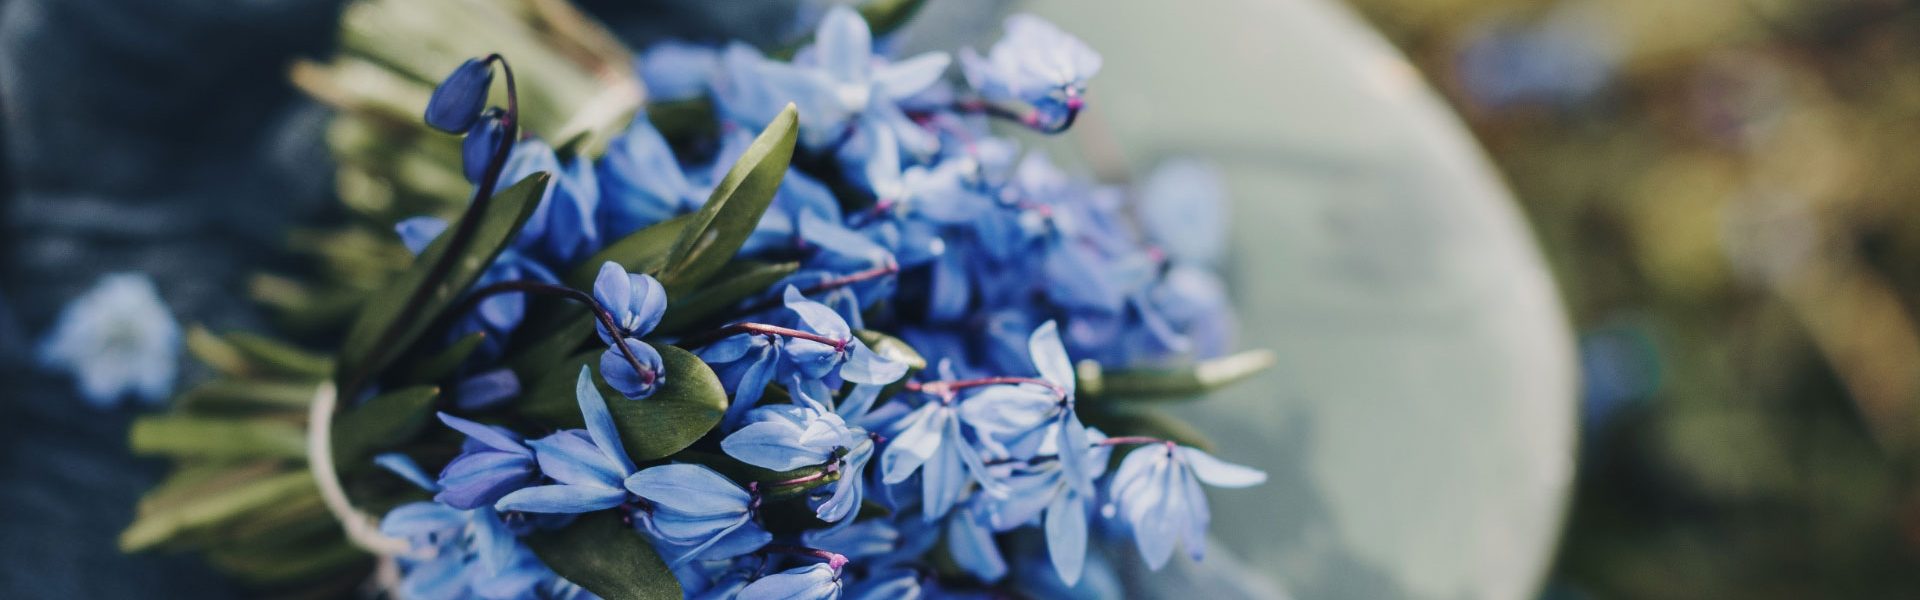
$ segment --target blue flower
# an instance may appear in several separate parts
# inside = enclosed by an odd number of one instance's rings
[[[644,83],[649,102],[673,101],[694,99],[706,94],[719,68],[719,48],[676,40],[666,40],[654,44],[640,54],[636,70]]]
[[[984,58],[970,48],[961,50],[960,57],[963,72],[970,86],[990,101],[1020,101],[1039,109],[1043,125],[1060,123],[1081,106],[1088,81],[1103,66],[1101,57],[1081,41],[1039,17],[1027,14],[1017,14],[1006,18],[1003,38],[993,46]]]
[[[477,355],[486,358],[496,357],[505,347],[507,338],[525,319],[527,301],[525,292],[509,292],[490,296],[480,301],[473,314],[461,316],[450,331],[450,337],[456,339],[478,332],[487,334]],[[533,281],[556,284],[559,280],[550,270],[524,253],[509,248],[503,251],[485,270],[475,284],[476,289],[508,281]],[[413,217],[396,224],[395,229],[403,244],[415,255],[420,254],[448,228],[447,221],[434,217]]]
[[[662,285],[650,275],[626,272],[617,262],[607,261],[601,266],[593,286],[592,294],[596,302],[612,315],[618,331],[610,331],[603,325],[597,324],[596,329],[604,343],[613,344],[620,338],[638,338],[650,333],[659,322],[667,308],[667,295]]]
[[[730,46],[723,58],[723,75],[717,85],[722,112],[752,128],[766,124],[788,101],[796,104],[800,112],[802,142],[807,148],[823,149],[842,139],[845,131],[857,119],[862,126],[891,128],[903,145],[925,154],[937,148],[938,140],[907,117],[897,104],[936,83],[951,61],[945,53],[929,52],[892,64],[873,55],[871,33],[865,21],[851,8],[837,5],[828,11],[816,31],[814,44],[803,50],[791,65],[769,61],[741,45]]]
[[[981,581],[994,582],[1004,577],[1009,569],[993,537],[993,531],[985,514],[970,505],[956,511],[948,517],[946,531],[947,548],[954,561],[960,568]]]
[[[636,400],[648,397],[666,383],[663,359],[657,350],[650,345],[632,338],[623,338],[620,343],[626,347],[627,352],[623,352],[616,346],[603,351],[599,359],[600,372],[607,383],[626,398]],[[628,359],[627,351],[639,362],[638,368]]]
[[[737,600],[833,600],[840,597],[842,587],[840,568],[830,564],[821,563],[793,569],[763,577],[747,585],[737,596]]]
[[[1204,557],[1205,532],[1211,517],[1199,483],[1228,488],[1244,488],[1264,482],[1267,474],[1254,469],[1221,461],[1201,451],[1167,442],[1139,447],[1126,455],[1109,483],[1110,502],[1102,511],[1110,516],[1116,516],[1132,530],[1138,548],[1149,567],[1158,570],[1170,558],[1176,544],[1184,544],[1190,556],[1197,561]]]
[[[1078,490],[1081,498],[1093,498],[1095,474],[1087,471],[1087,454],[1092,446],[1086,429],[1077,417],[1075,407],[1076,377],[1070,360],[1060,339],[1054,322],[1048,321],[1035,330],[1028,339],[1028,354],[1044,385],[1029,383],[988,387],[961,402],[961,414],[969,424],[980,430],[987,447],[998,449],[1001,442],[1019,440],[1041,433],[1032,443],[1052,449],[1052,454],[1058,456],[1064,482]]]
[[[497,408],[521,393],[521,387],[518,377],[511,369],[502,367],[489,370],[463,378],[454,388],[453,395],[455,406],[464,411],[481,411]]]
[[[1007,494],[980,499],[988,521],[996,531],[1006,531],[1038,520],[1042,522],[1051,562],[1060,579],[1070,586],[1077,583],[1084,569],[1088,544],[1088,525],[1095,498],[1082,492],[1080,488],[1068,481],[1067,472],[1059,460],[1032,463],[1005,477]],[[1104,472],[1110,453],[1108,447],[1096,445],[1103,437],[1096,431],[1089,431],[1088,441],[1095,444],[1095,450],[1079,454],[1082,465],[1074,473],[1093,478]]]
[[[647,523],[648,530],[667,543],[685,547],[684,553],[669,566],[677,566],[695,558],[708,559],[729,558],[757,550],[772,540],[772,536],[754,522],[759,499],[732,481],[705,466],[686,464],[671,464],[645,469],[626,479],[625,486],[631,493],[651,503]]]
[[[505,126],[500,115],[492,110],[482,114],[480,121],[469,130],[462,142],[462,167],[463,173],[469,182],[478,183],[484,176],[486,167],[499,149],[502,138],[506,135]]]
[[[81,396],[94,407],[105,408],[130,395],[150,405],[164,401],[173,388],[177,374],[181,331],[149,276],[139,273],[106,274],[91,289],[62,308],[54,327],[38,349],[41,366],[74,374]]]
[[[701,349],[701,358],[715,367],[734,393],[723,425],[736,426],[759,400],[766,385],[776,380],[801,380],[794,387],[811,388],[810,395],[823,400],[830,397],[825,380],[832,376],[857,386],[883,386],[904,376],[907,366],[903,361],[877,354],[855,337],[845,319],[826,305],[808,299],[790,285],[784,291],[785,306],[793,317],[791,326],[795,329],[841,342],[834,346],[813,340],[758,333],[745,333],[731,336]]]
[[[448,426],[465,434],[467,438],[461,453],[443,469],[438,479],[436,501],[461,509],[470,509],[491,505],[507,494],[532,485],[536,477],[534,452],[522,440],[520,436],[506,429],[482,424],[439,412],[439,418]]]
[[[889,485],[901,484],[917,472],[921,477],[923,518],[930,521],[945,515],[960,499],[974,480],[991,487],[982,457],[964,432],[958,412],[952,403],[935,398],[923,404],[892,425],[897,431],[880,456],[882,481]]]
[[[1227,237],[1226,188],[1218,169],[1205,162],[1188,159],[1167,161],[1153,171],[1140,188],[1139,221],[1149,240],[1158,246],[1172,262],[1207,267],[1217,266],[1225,254]]]
[[[601,197],[598,207],[598,221],[607,239],[614,239],[675,216],[696,210],[704,204],[709,190],[690,182],[665,139],[643,111],[636,115],[626,131],[612,140],[597,166]]]
[[[525,178],[541,172],[550,173],[552,178],[541,200],[520,231],[513,244],[514,248],[556,266],[570,266],[600,248],[600,237],[596,217],[600,195],[600,187],[591,163],[576,156],[563,166],[551,146],[536,138],[528,138],[515,145],[499,179],[499,189],[503,189]]]
[[[587,429],[561,431],[529,443],[544,475],[556,483],[524,488],[508,494],[495,503],[496,510],[541,513],[575,514],[612,508],[625,502],[628,497],[624,481],[637,470],[627,455],[604,399],[599,393],[589,369],[583,366],[576,385],[576,395]]]
[[[447,76],[433,91],[424,114],[424,120],[430,126],[448,133],[463,133],[471,129],[478,119],[487,99],[493,76],[490,64],[482,59],[469,59]]]
[[[747,414],[747,424],[722,440],[722,448],[728,455],[748,464],[775,471],[785,471],[818,466],[840,475],[824,498],[815,498],[816,515],[824,521],[838,522],[850,516],[860,505],[864,492],[864,467],[872,455],[873,442],[865,430],[847,425],[841,417],[812,399],[796,385],[794,404],[759,407]]]

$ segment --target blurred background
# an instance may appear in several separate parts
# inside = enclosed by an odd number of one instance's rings
[[[1914,461],[1920,417],[1920,336],[1913,316],[1920,303],[1920,176],[1911,151],[1920,122],[1920,4],[1897,0],[1352,0],[1359,10],[1414,61],[1460,113],[1500,166],[1544,247],[1577,330],[1584,382],[1578,484],[1550,595],[1561,598],[1895,598],[1920,594],[1920,506]]]
[[[1438,181],[1476,191],[1412,217],[1360,211],[1358,234],[1433,244],[1443,226],[1508,200],[1481,186],[1475,149],[1441,144],[1468,175],[1414,177],[1376,191],[1379,164],[1346,159],[1390,146],[1390,135],[1340,133],[1403,123],[1355,109],[1399,110],[1334,92],[1286,91],[1306,72],[1327,88],[1382,75],[1349,68],[1353,56],[1375,57],[1369,26],[1400,50],[1490,155],[1539,244],[1575,334],[1579,376],[1578,437],[1559,435],[1558,314],[1528,303],[1529,343],[1471,345],[1468,333],[1413,349],[1389,336],[1344,356],[1373,365],[1384,351],[1473,357],[1486,348],[1547,358],[1507,364],[1502,376],[1547,388],[1509,387],[1506,405],[1473,386],[1451,387],[1460,397],[1378,436],[1388,415],[1320,412],[1313,402],[1242,392],[1223,401],[1288,423],[1281,436],[1233,422],[1245,413],[1197,414],[1202,424],[1245,437],[1315,438],[1267,451],[1355,457],[1430,472],[1421,458],[1362,449],[1428,433],[1437,419],[1453,434],[1423,438],[1433,453],[1499,464],[1469,483],[1448,479],[1428,488],[1350,488],[1364,499],[1288,491],[1327,483],[1323,464],[1269,455],[1280,503],[1257,493],[1222,499],[1222,514],[1273,514],[1309,523],[1341,518],[1403,532],[1428,494],[1475,504],[1469,540],[1439,534],[1422,541],[1431,552],[1349,556],[1310,529],[1289,530],[1308,551],[1250,551],[1266,530],[1217,530],[1257,565],[1282,565],[1277,581],[1302,598],[1503,597],[1546,576],[1542,598],[1911,598],[1920,590],[1920,243],[1920,173],[1909,145],[1920,136],[1920,3],[1898,0],[1263,0],[1220,0],[1100,14],[1081,3],[1029,3],[1107,53],[1111,110],[1080,135],[1160,139],[1162,146],[1131,145],[1119,165],[1184,154],[1262,162],[1270,148],[1236,143],[1261,106],[1175,116],[1123,91],[1168,73],[1219,74],[1159,57],[1167,46],[1114,23],[1157,20],[1182,39],[1289,66],[1244,100],[1326,113],[1276,112],[1295,135],[1275,156],[1324,180],[1233,175],[1235,198],[1279,188],[1287,199],[1448,193],[1412,183]],[[267,326],[242,290],[252,272],[287,266],[288,227],[336,215],[324,109],[287,83],[288,63],[332,51],[340,1],[0,0],[0,381],[0,597],[222,597],[243,593],[190,556],[119,556],[113,540],[161,465],[125,455],[126,413],[91,412],[71,397],[69,382],[32,371],[27,349],[62,304],[109,270],[149,270],[179,317],[218,329]],[[630,42],[662,36],[779,38],[793,9],[777,3],[710,10],[684,2],[581,2]],[[1290,395],[1342,399],[1302,383],[1352,330],[1257,317],[1248,324],[1296,360],[1268,381]],[[1455,254],[1437,275],[1378,254],[1329,263],[1365,278],[1454,281],[1460,265],[1496,261],[1529,283],[1532,255],[1521,228],[1499,226],[1495,255]],[[1288,221],[1283,210],[1236,222],[1237,273],[1268,273],[1287,253],[1264,254],[1268,224]],[[1431,559],[1486,536],[1515,538],[1514,560],[1434,567]],[[934,0],[935,25],[975,33],[993,28],[994,18]],[[1298,278],[1235,283],[1244,312],[1257,308]],[[1446,376],[1406,369],[1403,388],[1346,390],[1371,399],[1442,386]],[[1420,104],[1406,121],[1460,139],[1447,116]],[[1435,568],[1508,584],[1433,584]],[[1247,15],[1238,38],[1179,23],[1230,24]],[[1373,296],[1423,296],[1439,288],[1379,286]],[[1388,513],[1338,514],[1378,496]],[[1178,96],[1220,79],[1194,79],[1157,93]],[[1314,299],[1358,309],[1360,294]],[[1489,303],[1474,314],[1493,320],[1509,307]],[[1499,499],[1525,496],[1524,510],[1509,512]],[[1572,496],[1557,537],[1562,494]],[[1326,37],[1361,39],[1358,51]]]

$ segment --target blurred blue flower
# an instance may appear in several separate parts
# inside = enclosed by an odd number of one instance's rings
[[[669,566],[677,566],[695,558],[708,559],[729,558],[757,550],[773,539],[754,520],[760,499],[737,484],[704,465],[670,464],[645,469],[626,479],[625,486],[631,493],[651,503],[646,523],[648,530],[664,541],[688,548]]]
[[[1165,565],[1177,544],[1184,544],[1192,559],[1203,559],[1210,516],[1200,483],[1229,488],[1249,487],[1266,481],[1266,473],[1247,467],[1224,462],[1199,450],[1167,442],[1142,446],[1130,452],[1122,461],[1108,485],[1110,502],[1102,511],[1110,517],[1117,517],[1132,530],[1138,549],[1149,567],[1156,570]]]
[[[1007,575],[1008,566],[994,539],[992,529],[986,515],[970,504],[953,512],[948,518],[945,537],[949,554],[959,567],[977,579],[987,582],[996,582]]]
[[[151,278],[141,273],[119,273],[102,276],[92,288],[66,305],[38,350],[39,363],[45,368],[72,374],[76,379],[81,397],[97,408],[110,408],[128,395],[150,405],[162,403],[171,392],[177,378],[181,329],[160,296]]]
[[[907,117],[897,103],[936,83],[951,61],[945,53],[929,52],[893,64],[874,55],[871,34],[866,23],[852,8],[837,4],[827,12],[815,33],[815,43],[801,51],[790,64],[770,61],[740,43],[729,47],[723,56],[722,75],[716,85],[722,112],[750,129],[765,125],[789,102],[796,104],[800,114],[802,144],[810,149],[824,149],[844,139],[846,129],[857,121],[864,127],[882,127],[892,130],[903,146],[924,155],[937,148],[938,140]]]
[[[569,267],[601,247],[599,229],[596,219],[600,196],[600,188],[592,163],[576,156],[563,165],[551,146],[536,138],[527,138],[516,143],[499,179],[498,185],[501,190],[539,172],[551,173],[552,178],[540,201],[514,241],[513,247],[556,268]]]
[[[1226,186],[1218,169],[1206,162],[1190,159],[1168,160],[1156,167],[1141,186],[1139,192],[1139,221],[1149,241],[1158,246],[1172,262],[1208,267],[1217,267],[1225,254],[1227,237]]]
[[[1016,14],[1007,18],[1004,25],[1004,37],[992,46],[984,58],[970,48],[962,49],[959,57],[968,84],[989,101],[1019,101],[1033,106],[1041,114],[1040,123],[1050,126],[1062,122],[1081,107],[1088,82],[1102,67],[1102,57],[1081,41],[1041,18],[1028,14]]]
[[[561,431],[529,443],[544,475],[556,483],[524,488],[508,494],[496,502],[495,508],[502,511],[571,514],[612,508],[626,502],[628,495],[624,481],[637,470],[627,455],[604,399],[595,385],[590,369],[583,366],[576,382],[576,395],[587,429]]]
[[[463,173],[469,182],[478,183],[484,176],[485,168],[499,148],[502,138],[506,135],[504,122],[499,114],[491,111],[482,114],[480,120],[467,133],[462,143],[462,167]]]
[[[706,94],[719,67],[720,50],[716,47],[677,40],[666,40],[653,44],[639,54],[637,69],[645,88],[650,102],[690,100]]]
[[[643,111],[636,115],[626,131],[613,139],[597,165],[600,194],[597,219],[606,239],[613,240],[669,218],[696,210],[703,205],[709,189],[691,182],[662,135]]]
[[[538,474],[533,450],[526,445],[518,434],[504,428],[485,425],[444,413],[438,413],[442,422],[468,436],[461,453],[444,468],[438,477],[436,501],[461,509],[471,509],[492,505],[505,495],[533,484]]]
[[[497,408],[521,393],[521,386],[517,375],[509,368],[501,367],[468,376],[462,379],[455,385],[452,396],[456,407],[463,411],[482,411]]]

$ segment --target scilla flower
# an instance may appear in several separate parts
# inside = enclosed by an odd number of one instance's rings
[[[664,382],[663,358],[653,347],[639,340],[657,326],[667,307],[667,297],[663,286],[651,276],[626,272],[618,263],[608,261],[602,265],[593,288],[594,301],[611,314],[616,330],[609,330],[605,323],[595,325],[599,335],[610,347],[602,353],[599,361],[600,371],[607,383],[628,399],[641,399],[652,395]]]
[[[501,498],[495,505],[498,510],[540,513],[576,514],[612,508],[625,502],[629,496],[624,483],[637,469],[627,455],[604,399],[599,392],[589,369],[583,366],[576,383],[576,395],[587,429],[561,431],[529,443],[544,475],[553,480],[553,484],[522,488]]]
[[[841,597],[841,571],[844,566],[844,557],[839,562],[821,563],[793,569],[763,577],[749,584],[740,591],[737,600],[832,600]]]
[[[1264,472],[1222,461],[1199,450],[1166,442],[1156,441],[1131,451],[1121,463],[1109,484],[1110,503],[1102,511],[1110,517],[1117,517],[1132,530],[1137,546],[1148,566],[1156,570],[1165,565],[1177,544],[1183,543],[1192,559],[1199,560],[1204,557],[1206,529],[1211,517],[1199,483],[1228,488],[1243,488],[1263,483],[1267,477]]]
[[[766,406],[755,409],[747,415],[747,425],[722,439],[722,448],[728,455],[748,464],[775,471],[789,471],[805,467],[818,466],[840,477],[830,485],[830,494],[815,501],[816,516],[826,522],[840,522],[860,506],[864,491],[864,467],[873,454],[873,442],[864,429],[847,425],[842,418],[808,396],[799,385],[795,385],[795,404]]]
[[[450,427],[463,433],[468,438],[460,454],[442,470],[437,483],[438,492],[434,500],[459,509],[470,509],[491,505],[507,494],[531,485],[537,476],[533,451],[524,443],[519,435],[503,428],[489,426],[439,412],[439,418]]]
[[[463,133],[472,128],[479,118],[486,101],[493,76],[489,61],[482,59],[470,59],[457,68],[436,87],[429,100],[424,116],[425,122],[430,126],[448,133]]]
[[[988,101],[1023,101],[1040,111],[1042,122],[1050,124],[1063,121],[1081,108],[1088,80],[1101,69],[1101,56],[1081,41],[1041,18],[1027,14],[1015,14],[1005,20],[1004,37],[991,48],[985,58],[970,48],[962,49],[960,56],[963,71],[970,85]]]
[[[82,397],[96,407],[107,408],[129,394],[149,404],[162,402],[172,390],[177,374],[181,331],[149,277],[138,272],[104,275],[94,287],[62,309],[55,326],[39,348],[40,363],[46,368],[73,373]]]
[[[772,540],[772,536],[753,521],[760,502],[757,496],[708,467],[689,464],[670,464],[645,469],[626,479],[625,486],[631,493],[651,503],[646,528],[665,542],[687,548],[670,566],[678,566],[696,558],[704,560],[729,558],[757,550]]]

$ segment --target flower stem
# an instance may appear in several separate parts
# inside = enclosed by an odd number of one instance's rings
[[[430,268],[422,284],[409,296],[390,326],[381,333],[374,348],[385,348],[394,344],[404,325],[418,318],[427,298],[438,282],[444,280],[475,234],[482,215],[490,202],[513,145],[518,138],[518,118],[517,87],[511,67],[505,57],[496,53],[487,56],[483,61],[489,64],[497,63],[501,67],[505,83],[508,106],[500,121],[503,135],[487,163],[480,180],[476,185],[473,199],[462,215],[439,258]],[[357,397],[360,387],[373,375],[366,365],[348,379],[342,390],[346,397]]]
[[[587,306],[602,326],[620,338],[619,343],[614,344],[635,372],[640,374],[643,383],[651,385],[658,375],[642,363],[624,341],[627,332],[617,324],[609,311],[603,307],[590,295],[579,290],[540,282],[520,280],[497,283],[475,290],[459,309],[449,314],[456,315],[466,314],[488,297],[505,293],[533,293],[571,300]]]
[[[850,560],[843,555],[819,549],[778,544],[770,544],[762,547],[760,551],[766,553],[780,553],[811,557],[825,560],[836,572],[841,570]]]
[[[838,339],[809,332],[767,324],[748,322],[732,323],[720,328],[682,341],[681,346],[688,348],[696,348],[712,344],[732,335],[744,333],[783,337],[811,341],[832,347],[836,351],[845,351],[846,347],[851,343],[851,339]]]
[[[941,396],[949,396],[961,389],[995,385],[1007,385],[1028,384],[1042,386],[1051,390],[1058,396],[1065,397],[1066,393],[1063,388],[1043,379],[1024,377],[997,376],[972,379],[921,382],[909,381],[905,383],[905,390]]]
[[[1175,446],[1175,442],[1162,439],[1144,436],[1121,436],[1107,438],[1098,443],[1098,445],[1107,446],[1111,446],[1131,444],[1165,444],[1169,446]]]

